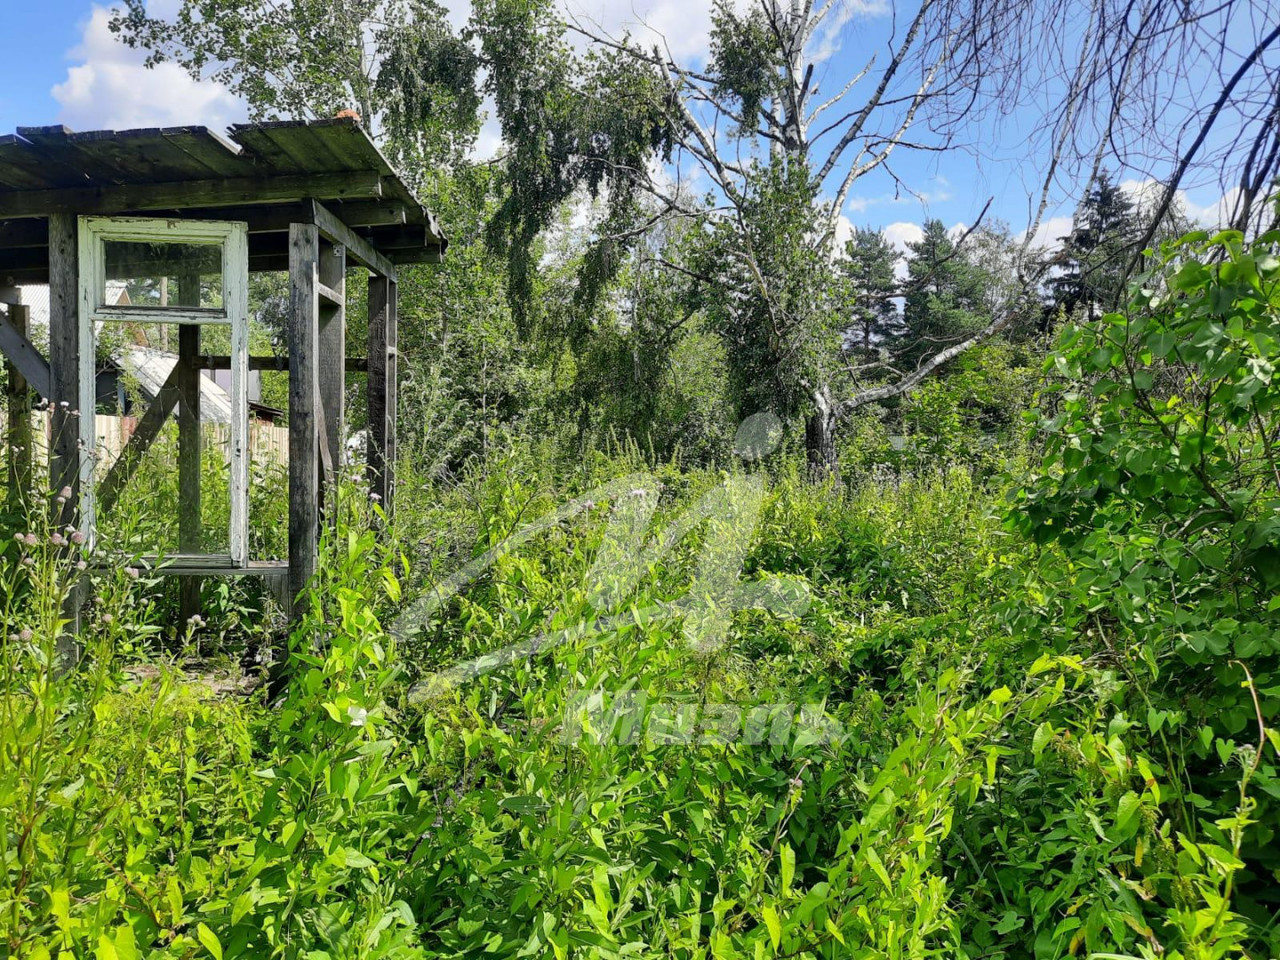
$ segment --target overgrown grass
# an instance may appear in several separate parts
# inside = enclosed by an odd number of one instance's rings
[[[1173,263],[1147,281],[1179,292],[1068,335],[1049,365],[1073,376],[1056,404],[1045,463],[1032,471],[1022,442],[976,444],[982,424],[960,425],[937,455],[865,450],[866,477],[815,485],[785,453],[762,465],[694,468],[654,461],[630,445],[573,458],[516,438],[444,480],[407,470],[392,527],[356,484],[345,485],[309,604],[289,638],[288,684],[243,690],[182,671],[200,625],[162,632],[154,585],[124,565],[99,578],[81,670],[57,668],[60,609],[79,560],[69,534],[36,524],[4,547],[0,708],[0,956],[379,958],[1057,958],[1080,955],[1198,960],[1280,954],[1275,615],[1275,492],[1266,466],[1280,393],[1257,373],[1280,339],[1258,333],[1277,316],[1259,279],[1280,264],[1235,245],[1203,273]],[[742,544],[726,588],[703,563],[708,553]],[[1202,389],[1208,363],[1222,388],[1182,406],[1175,384]],[[507,650],[517,653],[450,682],[450,667]],[[684,534],[656,552],[631,537],[676,526]],[[1194,458],[1168,440],[1170,422],[1203,440]],[[434,593],[457,569],[487,557],[464,587]],[[742,598],[808,598],[786,609],[756,609]],[[514,551],[507,539],[559,510]],[[925,413],[942,415],[945,397],[926,396]]]

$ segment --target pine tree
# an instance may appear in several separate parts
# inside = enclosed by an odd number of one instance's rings
[[[905,328],[900,336],[901,354],[909,360],[937,351],[941,345],[953,343],[973,334],[984,322],[981,309],[983,301],[982,276],[956,246],[939,219],[925,221],[922,239],[908,244],[910,255],[903,319]]]
[[[842,307],[847,319],[845,342],[847,348],[870,352],[901,335],[901,318],[892,300],[895,284],[894,270],[899,254],[881,232],[870,228],[857,228],[845,245],[843,254],[836,264]]]
[[[1134,203],[1125,191],[1112,181],[1110,174],[1103,170],[1075,213],[1071,234],[1067,237],[1059,257],[1061,272],[1050,281],[1052,306],[1070,314],[1082,308],[1091,319],[1119,303],[1123,295],[1127,265],[1142,234],[1142,222]]]

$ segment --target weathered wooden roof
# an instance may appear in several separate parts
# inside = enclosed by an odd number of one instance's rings
[[[47,267],[47,216],[52,212],[247,220],[250,225],[251,269],[277,269],[286,251],[288,223],[310,221],[311,202],[319,202],[395,264],[438,260],[448,244],[432,214],[419,201],[353,117],[319,121],[289,121],[234,125],[226,137],[200,126],[75,133],[62,126],[18,128],[17,133],[0,136],[0,280],[40,282]]]

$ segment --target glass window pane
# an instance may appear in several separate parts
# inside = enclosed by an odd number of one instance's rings
[[[105,289],[99,292],[101,306],[130,306],[136,308],[156,308],[176,306],[193,306],[216,309],[222,307],[222,245],[218,243],[203,243],[119,240],[104,240]]]
[[[226,554],[230,548],[230,444],[232,407],[229,387],[218,383],[212,370],[198,373],[199,417],[188,440],[183,437],[176,406],[170,407],[154,432],[147,433],[148,411],[158,402],[170,406],[183,330],[199,333],[200,353],[207,351],[206,336],[225,332],[216,326],[104,321],[98,336],[95,435],[95,479],[99,501],[96,524],[103,549],[139,550],[148,554]],[[181,497],[182,482],[181,454],[189,449],[198,460],[198,488]],[[180,520],[193,492],[198,492],[199,508],[185,522]],[[150,443],[129,444],[141,430]]]

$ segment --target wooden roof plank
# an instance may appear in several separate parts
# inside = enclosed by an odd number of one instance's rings
[[[239,145],[203,127],[182,127],[162,129],[161,135],[165,141],[188,156],[193,167],[204,170],[201,179],[210,176],[239,176],[252,175],[254,164],[252,158],[244,156],[242,149]]]
[[[68,186],[91,183],[82,167],[75,163],[45,156],[21,135],[17,135],[9,142],[0,146],[0,181],[13,189],[44,189],[54,186]]]
[[[232,128],[232,136],[234,141],[243,147],[245,151],[272,168],[287,172],[295,172],[300,169],[305,169],[305,165],[300,166],[299,160],[291,155],[256,125],[241,125]]]
[[[318,131],[305,126],[288,128],[274,128],[264,131],[264,135],[283,150],[303,168],[322,169],[334,172],[350,169],[369,169],[370,164],[352,164],[339,157],[328,145],[329,137],[323,135],[330,132],[328,127]]]
[[[46,162],[72,166],[82,171],[90,182],[122,185],[143,180],[172,179],[152,160],[131,162],[131,158],[122,158],[114,142],[116,136],[114,131],[93,131],[73,136],[56,129],[19,128],[19,133],[32,144],[33,150],[41,155]]]
[[[83,214],[115,214],[123,210],[149,210],[228,206],[319,198],[323,199],[378,198],[382,193],[382,177],[376,172],[353,171],[339,174],[285,175],[160,183],[143,183],[111,186],[0,193],[0,218],[43,217],[55,212]]]
[[[66,140],[73,145],[83,145],[86,152],[102,157],[133,180],[140,171],[148,179],[162,181],[185,179],[204,179],[210,176],[252,175],[253,171],[249,164],[236,161],[236,153],[228,151],[211,137],[205,136],[206,154],[216,150],[229,156],[233,164],[220,167],[204,162],[167,136],[164,128],[146,128],[120,131],[109,137],[99,137],[97,132],[70,135]]]
[[[355,119],[345,117],[316,121],[279,121],[234,126],[230,141],[200,126],[74,133],[62,125],[19,128],[18,133],[0,136],[0,219],[45,217],[52,212],[109,213],[174,209],[180,215],[192,208],[269,204],[315,199],[335,203],[334,215],[347,227],[420,225],[426,231],[425,246],[447,244],[431,212],[424,208]],[[311,188],[297,194],[281,188],[288,176],[306,177]],[[315,177],[351,178],[359,185],[349,189]],[[371,175],[381,179],[376,188],[368,186]],[[26,231],[20,242],[33,243]],[[344,209],[342,201],[356,201]]]

